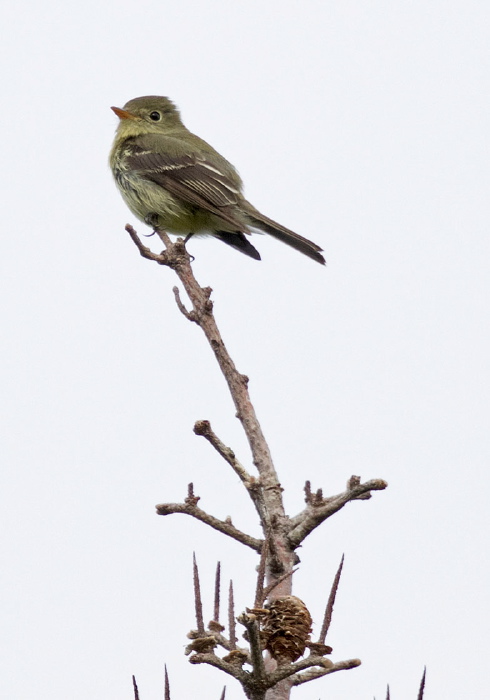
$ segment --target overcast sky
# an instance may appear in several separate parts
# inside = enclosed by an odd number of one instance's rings
[[[184,516],[156,517],[154,504],[182,500],[191,480],[205,509],[258,536],[253,510],[236,476],[192,429],[195,420],[206,418],[246,466],[251,460],[223,381],[198,328],[186,321],[174,306],[174,273],[141,258],[123,229],[127,222],[146,232],[126,208],[110,177],[107,160],[117,119],[109,108],[146,93],[168,95],[179,105],[186,125],[211,143],[240,169],[249,199],[266,214],[322,245],[328,263],[326,269],[267,236],[253,237],[263,261],[258,263],[211,239],[190,241],[198,281],[213,288],[217,321],[239,369],[250,376],[250,391],[279,472],[289,515],[302,510],[305,478],[326,495],[340,493],[351,474],[387,479],[390,487],[370,500],[349,504],[305,542],[293,590],[310,608],[318,634],[328,590],[343,552],[346,560],[329,638],[334,660],[360,657],[363,665],[293,691],[297,700],[382,700],[389,682],[393,700],[415,700],[424,664],[428,668],[426,700],[487,699],[490,567],[488,563],[489,423],[489,153],[490,5],[480,1],[198,1],[6,2],[1,17],[2,239],[0,266],[2,436],[0,645],[2,696],[9,699],[98,700],[132,698],[131,674],[136,674],[142,700],[163,699],[164,662],[168,665],[173,699],[217,700],[226,682],[228,700],[242,700],[240,686],[214,669],[190,666],[183,653],[187,631],[193,627],[191,559],[195,548],[201,568],[206,619],[210,619],[214,564],[221,559],[224,581],[235,580],[237,613],[253,602],[256,558],[252,552]]]

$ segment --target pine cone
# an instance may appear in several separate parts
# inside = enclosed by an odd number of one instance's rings
[[[294,662],[304,653],[311,629],[312,619],[304,603],[295,596],[283,596],[275,600],[267,606],[269,614],[265,620],[262,631],[262,638],[264,646],[278,663]]]

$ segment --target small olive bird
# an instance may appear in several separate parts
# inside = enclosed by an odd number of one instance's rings
[[[256,260],[260,260],[260,254],[247,238],[253,231],[267,233],[320,263],[326,264],[318,245],[266,217],[251,205],[242,195],[242,181],[234,166],[203,140],[189,131],[183,124],[178,109],[167,97],[147,96],[133,99],[126,103],[123,108],[111,107],[120,119],[110,157],[110,165],[117,185],[126,203],[133,214],[146,223],[169,233],[186,236],[186,241],[193,235],[211,235]]]

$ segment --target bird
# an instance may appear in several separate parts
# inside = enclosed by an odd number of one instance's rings
[[[244,254],[258,261],[262,257],[249,240],[251,232],[267,233],[324,266],[325,262],[320,246],[278,223],[261,213],[244,197],[242,181],[235,167],[205,141],[184,127],[178,108],[169,98],[161,96],[144,96],[129,100],[122,108],[110,107],[119,119],[109,161],[115,181],[124,200],[134,215],[145,223],[168,233],[185,236],[186,243],[193,235],[211,235]]]

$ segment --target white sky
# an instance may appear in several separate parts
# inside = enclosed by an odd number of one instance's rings
[[[209,141],[240,169],[249,199],[265,213],[325,247],[326,269],[266,236],[253,238],[264,259],[260,264],[211,239],[190,243],[199,282],[213,287],[217,320],[240,370],[251,376],[251,393],[274,455],[291,516],[304,507],[302,489],[306,477],[327,494],[339,493],[350,475],[385,478],[391,486],[370,501],[350,504],[315,533],[301,550],[302,567],[295,579],[295,592],[309,605],[318,631],[328,590],[343,551],[347,558],[329,639],[336,660],[360,656],[363,666],[295,690],[297,700],[381,700],[389,681],[393,700],[415,700],[424,664],[428,667],[426,699],[488,698],[489,284],[489,4],[469,1],[209,1],[11,2],[1,11],[3,245],[0,260],[2,438],[0,647],[2,696],[11,700],[132,698],[131,673],[136,674],[142,700],[163,699],[163,662],[168,663],[173,699],[217,700],[226,682],[228,700],[242,700],[240,686],[213,669],[190,666],[182,651],[192,625],[191,554],[196,549],[210,619],[213,569],[220,558],[225,582],[234,578],[238,611],[253,602],[256,557],[239,545],[185,517],[156,517],[154,503],[182,500],[191,479],[205,509],[258,535],[253,510],[233,473],[192,430],[195,419],[208,418],[219,435],[248,464],[248,453],[222,380],[198,329],[184,320],[172,299],[173,273],[141,259],[124,230],[127,221],[137,225],[112,183],[106,160],[117,121],[109,107],[146,93],[169,95],[180,107],[187,126]]]

